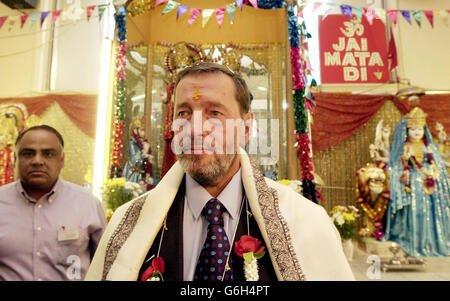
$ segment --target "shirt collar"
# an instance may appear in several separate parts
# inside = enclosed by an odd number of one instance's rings
[[[41,198],[42,200],[42,198],[48,201],[50,205],[56,198],[63,185],[62,180],[58,177],[57,181],[53,187],[48,193],[44,194]],[[17,182],[18,182],[17,186],[19,194],[23,196],[26,200],[35,203],[40,200],[36,200],[29,196],[23,187],[22,183],[19,179]]]
[[[217,197],[217,198],[225,207],[227,211],[234,220],[238,215],[243,195],[243,191],[241,175],[241,169],[239,169],[227,185]],[[186,194],[188,206],[195,220],[199,218],[203,209],[206,204],[212,197],[207,190],[203,187],[188,174],[186,174]]]

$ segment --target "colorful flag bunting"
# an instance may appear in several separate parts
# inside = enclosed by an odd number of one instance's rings
[[[438,13],[440,19],[446,26],[447,28],[448,26],[448,12],[447,14],[446,10],[440,10]]]
[[[323,4],[320,2],[314,2],[313,5],[312,11],[313,13]],[[299,12],[301,11],[300,9]]]
[[[423,11],[425,15],[430,23],[431,27],[433,27],[433,11],[429,10],[425,10]]]
[[[416,11],[412,10],[414,11],[411,11],[412,15],[419,27],[421,26],[421,12],[420,10]]]
[[[43,22],[44,22],[46,18],[50,13],[49,11],[45,11],[47,12],[42,12],[41,16],[40,25],[42,28]]]
[[[360,22],[362,20],[362,16],[364,11],[362,7],[357,7],[353,6],[352,9],[352,10],[357,17]]]
[[[107,5],[99,5],[98,8],[99,21],[101,21],[103,15],[107,7]]]
[[[0,29],[1,29],[3,25],[6,21],[8,18],[8,16],[4,16],[0,17]]]
[[[182,15],[188,11],[190,7],[188,6],[183,5],[179,5],[177,11],[177,19]]]
[[[156,7],[163,3],[170,1],[168,0],[156,0],[154,7]]]
[[[164,15],[168,13],[177,8],[177,7],[181,4],[172,0],[169,0],[166,5],[162,13],[162,15]]]
[[[372,8],[364,8],[364,14],[366,18],[370,25],[374,24],[373,23],[374,16],[374,12]]]
[[[40,17],[41,13],[37,12],[33,12],[35,13],[30,14],[29,21],[30,19],[30,27],[34,27],[33,26],[39,17]]]
[[[258,5],[257,0],[249,0],[249,1],[255,9],[258,9]]]
[[[56,21],[59,16],[61,12],[61,10],[56,10],[58,11],[52,11],[52,25],[54,26]]]
[[[375,16],[379,18],[384,23],[386,23],[386,10],[385,10],[381,8],[374,8]]]
[[[396,25],[397,23],[397,10],[393,9],[387,9],[386,11],[393,24]]]
[[[243,3],[243,0],[236,0],[235,2],[242,12]]]
[[[201,13],[201,9],[195,8],[191,8],[190,13],[189,19],[188,21],[188,25],[191,26],[192,24],[197,18],[200,14]]]
[[[21,29],[22,29],[27,20],[29,16],[29,14],[21,14],[20,19],[21,17]]]
[[[90,18],[96,7],[96,5],[91,5],[93,6],[88,6],[86,9],[87,19],[89,23]]]
[[[234,20],[234,17],[236,9],[236,3],[234,3],[226,5],[226,8],[228,13],[230,17],[230,24],[233,24]]]
[[[410,13],[410,11],[408,10],[400,10],[401,13],[405,20],[410,24],[411,24]]]
[[[217,22],[220,28],[222,25],[225,13],[226,8],[225,6],[223,7],[218,8],[215,10],[215,14],[216,16]]]
[[[214,12],[214,9],[203,9],[202,14],[202,27],[204,28],[209,20],[211,16]]]
[[[352,6],[350,5],[340,5],[342,15],[344,16],[347,15],[351,18],[352,18]]]

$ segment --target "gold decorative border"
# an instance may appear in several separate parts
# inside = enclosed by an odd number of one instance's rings
[[[280,272],[284,281],[302,281],[306,280],[301,268],[294,250],[291,238],[287,224],[281,214],[278,203],[278,195],[276,190],[268,187],[262,174],[257,164],[254,160],[250,160],[253,171],[258,198],[258,201],[261,207],[261,212],[264,219],[267,232],[272,250],[279,267]]]
[[[110,270],[112,265],[116,258],[119,251],[126,241],[130,235],[134,228],[140,215],[141,210],[147,196],[147,193],[137,199],[133,201],[133,203],[127,210],[125,214],[119,224],[114,231],[109,240],[106,248],[105,257],[104,267],[103,268],[102,281],[106,281],[106,277]]]

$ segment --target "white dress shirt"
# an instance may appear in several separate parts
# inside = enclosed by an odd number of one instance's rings
[[[205,240],[207,235],[207,231],[208,223],[205,217],[201,214],[203,209],[206,204],[212,197],[207,190],[203,187],[190,176],[186,173],[186,187],[184,211],[183,222],[183,262],[184,266],[183,277],[184,281],[189,281],[193,280],[194,275],[198,259]],[[241,176],[241,169],[239,169],[227,185],[217,197],[227,210],[223,213],[225,231],[230,242],[232,242],[236,225],[239,219],[240,212],[243,195],[243,186]]]

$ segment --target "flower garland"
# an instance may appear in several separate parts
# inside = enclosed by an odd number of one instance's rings
[[[116,74],[115,89],[115,93],[114,100],[115,98],[114,119],[112,141],[112,147],[110,164],[111,172],[111,177],[119,177],[121,172],[122,158],[123,140],[125,112],[125,104],[127,91],[126,90],[126,70],[125,72],[127,47],[126,34],[127,30],[126,25],[126,17],[127,11],[124,6],[121,6],[114,15],[115,21],[117,25],[117,39],[115,67]]]
[[[362,196],[357,183],[356,186],[356,194],[357,204],[360,206],[370,219],[376,230],[372,234],[377,240],[381,240],[384,235],[382,220],[387,208],[388,203],[390,198],[390,194],[388,181],[385,182],[384,189],[378,197],[378,199],[374,202],[375,206],[373,207],[369,204],[368,200],[365,200]],[[382,162],[378,162],[376,166],[384,170],[386,175],[386,164]],[[359,174],[359,169],[356,173],[357,177]]]
[[[430,168],[425,169],[424,165],[417,160],[415,155],[411,156],[409,160],[402,160],[403,168],[404,173],[401,176],[400,180],[405,183],[404,189],[407,193],[411,193],[410,180],[409,174],[412,167],[408,163],[410,160],[414,167],[421,175],[424,180],[424,191],[428,194],[432,194],[436,185],[436,180],[438,171],[436,167],[429,143],[425,135],[424,135],[422,139],[427,151],[426,159]],[[406,143],[411,143],[408,136],[406,139]]]
[[[234,250],[235,254],[244,259],[244,271],[245,277],[247,281],[258,281],[259,279],[257,260],[263,257],[265,253],[265,247],[261,245],[261,241],[251,236],[247,235],[242,235],[239,240],[240,241],[235,242],[235,246]]]

